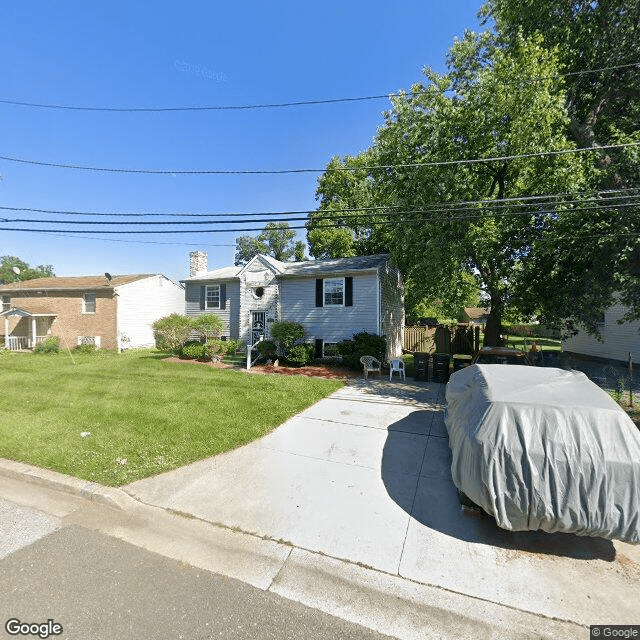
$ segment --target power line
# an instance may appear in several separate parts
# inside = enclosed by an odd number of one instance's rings
[[[610,204],[612,200],[631,199],[640,195],[640,188],[624,188],[592,192],[563,192],[554,194],[511,197],[499,199],[484,199],[433,203],[407,212],[425,212],[443,209],[451,211],[476,210],[472,205],[489,205],[493,208],[521,207],[524,202],[527,206],[546,206],[549,200],[555,200],[569,196],[575,199],[562,200],[562,204],[568,204],[590,202],[605,202]],[[0,206],[0,210],[22,212],[45,213],[59,215],[80,215],[100,217],[233,217],[250,216],[282,216],[310,214],[380,211],[385,212],[395,209],[403,209],[404,205],[387,204],[367,207],[357,207],[322,209],[232,212],[106,212],[24,207]],[[633,195],[615,195],[633,192]],[[588,196],[579,199],[580,196]]]
[[[636,202],[589,207],[579,207],[558,211],[543,211],[537,210],[490,212],[478,210],[473,214],[451,216],[449,210],[435,210],[430,212],[418,211],[404,211],[394,212],[399,219],[387,219],[386,213],[368,214],[356,214],[341,216],[341,220],[337,221],[329,216],[314,219],[316,229],[339,228],[360,222],[374,224],[379,226],[405,224],[426,223],[433,222],[436,216],[440,216],[444,221],[473,220],[501,217],[572,214],[611,209],[618,211],[625,208],[639,208],[640,198]],[[256,220],[227,221],[223,220],[209,221],[163,221],[154,223],[131,221],[86,221],[15,219],[0,220],[0,224],[18,223],[79,225],[126,226],[153,225],[174,226],[249,224]],[[201,233],[263,231],[263,227],[212,229],[153,229],[137,230],[128,228],[127,230],[65,229],[65,233],[146,234],[187,233]],[[0,227],[0,230],[46,232],[54,232],[52,229],[33,229]],[[296,218],[295,221],[305,221],[304,225],[289,225],[287,229],[308,229],[309,218]],[[425,213],[432,214],[425,217]]]
[[[389,207],[379,207],[344,209],[336,216],[336,210],[305,211],[306,217],[287,217],[291,212],[273,212],[234,214],[192,214],[196,220],[93,220],[83,220],[24,218],[0,218],[0,224],[13,224],[17,223],[110,226],[126,227],[139,226],[153,227],[180,226],[214,226],[245,225],[258,222],[263,224],[282,223],[293,229],[308,228],[311,224],[316,228],[362,224],[378,225],[421,222],[430,222],[439,217],[450,221],[517,216],[547,216],[637,208],[640,204],[640,193],[629,195],[611,195],[615,193],[626,193],[632,189],[606,191],[608,198],[594,197],[574,199],[558,200],[559,195],[535,196],[497,200],[470,201],[479,206],[459,206],[467,203],[442,203],[409,209],[396,205]],[[226,228],[228,232],[256,231],[265,229],[252,227],[248,228]],[[305,222],[304,226],[288,226],[291,221]],[[255,219],[255,215],[270,215],[268,219]],[[251,216],[239,220],[227,218],[233,216]],[[94,228],[90,231],[82,230],[87,233],[100,231]],[[11,210],[24,208],[3,207]],[[212,216],[224,218],[212,220]],[[82,215],[80,211],[72,215]],[[92,212],[84,215],[97,215]],[[137,214],[119,214],[123,216]]]
[[[194,242],[169,242],[145,240],[128,240],[120,238],[109,237],[109,238],[98,237],[87,235],[79,235],[75,233],[66,233],[60,230],[52,231],[25,230],[24,233],[38,232],[55,237],[92,240],[107,242],[127,243],[136,244],[166,245],[179,246],[194,246]],[[198,242],[197,247],[236,247],[236,244],[215,244]],[[3,231],[13,229],[0,229]]]
[[[201,170],[133,169],[102,167],[48,162],[24,159],[7,156],[0,156],[0,160],[31,165],[86,171],[131,174],[164,175],[267,175],[353,171],[410,168],[430,168],[434,167],[484,163],[536,157],[553,156],[577,153],[620,149],[640,146],[640,142],[627,143],[584,148],[568,149],[483,158],[419,163],[401,163],[393,165],[374,165],[358,167],[336,167],[317,169],[308,168],[276,170]]]
[[[248,110],[278,108],[329,104],[388,99],[401,96],[416,97],[427,92],[422,92],[392,93],[365,96],[325,99],[243,105],[215,105],[172,107],[109,107],[53,104],[4,99],[0,99],[0,103],[15,106],[34,108],[60,110],[103,112],[136,113],[151,113],[213,111]],[[537,81],[597,73],[635,67],[640,63],[631,63],[622,65],[559,74],[528,79],[524,82],[530,83]],[[523,81],[513,81],[505,84],[519,84]]]
[[[640,206],[640,197],[635,197],[634,202],[612,202],[600,201],[600,206],[580,206],[558,211],[542,210],[536,205],[528,205],[536,208],[520,211],[501,211],[500,207],[489,207],[489,212],[476,208],[452,209],[423,209],[388,211],[380,211],[376,213],[347,213],[340,216],[341,220],[356,220],[371,221],[378,224],[410,221],[417,216],[423,216],[427,214],[441,214],[451,220],[472,219],[490,217],[498,217],[543,215],[576,212],[599,211],[606,209],[620,209]],[[103,226],[161,226],[174,225],[178,226],[248,224],[257,222],[272,223],[277,223],[293,221],[311,221],[318,222],[334,220],[330,211],[319,211],[317,216],[311,220],[307,217],[275,218],[264,220],[247,219],[235,220],[174,220],[152,221],[108,220],[62,220],[23,218],[0,218],[0,224],[13,223],[54,224],[76,225],[87,224]],[[458,211],[475,212],[468,215],[449,215]],[[380,220],[381,217],[387,218],[391,215],[395,217],[401,217],[401,220]],[[433,218],[417,217],[418,221],[425,221]],[[587,204],[580,201],[573,201],[578,204]]]

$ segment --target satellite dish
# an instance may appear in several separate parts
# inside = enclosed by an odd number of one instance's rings
[[[21,274],[20,273],[20,269],[16,266],[14,266],[13,268],[12,266],[12,271],[17,275]]]

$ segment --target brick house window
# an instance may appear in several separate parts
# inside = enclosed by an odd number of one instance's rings
[[[2,312],[7,311],[9,310],[11,306],[10,301],[10,296],[6,295],[2,295]]]
[[[96,294],[92,293],[85,293],[83,297],[83,313],[89,314],[92,313],[96,313]]]

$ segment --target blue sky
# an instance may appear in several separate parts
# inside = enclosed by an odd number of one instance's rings
[[[27,1],[4,6],[0,30],[3,77],[0,99],[50,104],[107,107],[165,107],[258,104],[387,94],[419,82],[424,65],[443,72],[447,48],[466,29],[478,29],[479,0],[331,2],[210,3]],[[236,170],[323,168],[333,155],[355,154],[369,146],[389,103],[383,100],[256,110],[146,113],[124,113],[30,108],[0,103],[0,155],[38,161],[131,169]],[[315,192],[318,174],[252,175],[151,175],[92,172],[29,165],[0,160],[0,206],[112,213],[207,213],[310,210],[316,208]],[[199,248],[208,252],[210,269],[233,264],[235,237],[247,232],[230,223],[206,227],[216,233],[103,235],[96,225],[36,223],[32,220],[113,220],[117,219],[1,210],[0,255],[16,255],[32,265],[53,264],[56,275],[163,273],[176,281],[188,275],[188,252]],[[55,235],[1,230],[8,227],[56,229]],[[65,235],[72,229],[91,229],[91,234]]]

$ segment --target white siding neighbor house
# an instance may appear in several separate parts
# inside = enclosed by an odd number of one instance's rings
[[[387,254],[318,261],[281,262],[264,255],[255,256],[247,265],[227,267],[211,271],[207,268],[207,256],[202,252],[192,252],[190,256],[190,276],[182,281],[185,285],[186,315],[191,316],[214,312],[225,321],[227,337],[253,344],[261,337],[269,338],[269,323],[280,320],[298,322],[305,328],[306,341],[314,344],[318,357],[328,352],[333,345],[362,331],[387,337],[388,358],[401,354],[404,315],[402,278],[397,268],[391,266]]]
[[[71,347],[81,344],[92,344],[100,348],[120,350],[155,345],[152,325],[154,321],[172,313],[184,314],[184,288],[160,274],[115,275],[79,276],[39,278],[0,286],[0,341],[4,347],[13,350],[30,349],[50,335],[58,335],[62,347]]]
[[[574,336],[563,341],[563,351],[600,358],[628,362],[630,352],[634,364],[640,364],[640,321],[628,322],[620,324],[616,322],[629,310],[620,304],[615,304],[606,311],[600,325],[601,341],[583,331]]]

